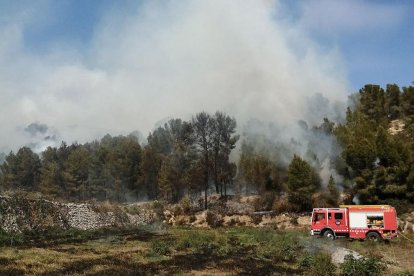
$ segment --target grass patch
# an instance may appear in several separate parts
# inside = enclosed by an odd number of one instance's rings
[[[20,246],[3,246],[0,251],[0,274],[12,275],[29,274],[65,275],[69,274],[96,275],[116,275],[153,274],[169,275],[193,273],[205,274],[226,273],[268,275],[276,274],[291,275],[350,275],[375,275],[376,271],[384,271],[384,264],[399,269],[390,269],[386,271],[387,275],[412,275],[411,270],[413,249],[399,241],[376,244],[356,241],[352,242],[338,240],[331,242],[336,246],[344,246],[366,255],[367,257],[361,260],[347,260],[346,264],[340,268],[332,264],[331,256],[321,250],[308,253],[306,246],[313,240],[307,232],[291,230],[290,231],[276,230],[269,228],[253,228],[243,227],[208,229],[199,229],[187,227],[177,227],[167,228],[153,225],[138,229],[121,229],[111,228],[94,231],[65,230],[36,233],[22,233]],[[406,251],[393,252],[399,257],[404,256],[406,263],[393,260],[392,250],[400,250],[404,248]],[[371,251],[380,253],[371,259],[365,253]],[[3,233],[0,237],[9,242],[10,237]]]

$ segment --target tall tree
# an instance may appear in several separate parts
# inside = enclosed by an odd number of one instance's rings
[[[400,95],[401,93],[399,88],[398,85],[394,84],[387,84],[386,91],[386,110],[388,114],[388,117],[392,120],[396,119],[400,117],[401,110],[400,99]]]
[[[28,147],[21,147],[16,154],[12,152],[7,156],[5,162],[0,166],[0,170],[2,175],[1,179],[3,188],[8,189],[22,189],[30,191],[36,189],[39,183],[39,180],[41,164],[39,156],[35,153]]]
[[[209,184],[210,176],[210,170],[209,170],[211,159],[211,154],[210,154],[213,144],[213,138],[212,134],[214,130],[214,121],[210,115],[206,112],[202,112],[197,114],[192,120],[192,125],[194,130],[195,138],[195,142],[197,146],[197,149],[200,155],[200,158],[203,170],[204,186],[204,208],[207,209],[207,201]]]
[[[317,190],[320,185],[319,180],[315,172],[311,166],[307,162],[295,154],[288,168],[288,180],[287,182],[289,199],[290,203],[294,204],[298,211],[303,211],[312,209],[312,194]]]
[[[234,134],[236,130],[236,120],[221,112],[216,112],[212,120],[212,151],[213,163],[212,161],[213,168],[214,184],[215,182],[216,193],[223,195],[223,183],[219,179],[219,175],[227,175],[230,173],[224,170],[230,169],[229,162],[229,157],[231,150],[235,148],[235,145],[239,138],[239,136]]]

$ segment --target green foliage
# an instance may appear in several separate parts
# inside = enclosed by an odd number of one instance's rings
[[[292,160],[288,168],[288,179],[287,183],[289,196],[289,202],[297,206],[297,211],[308,210],[312,209],[312,195],[317,189],[320,185],[318,177],[313,169],[306,161],[295,155]]]
[[[336,207],[338,204],[340,196],[338,191],[337,186],[331,174],[327,188],[329,195],[329,203],[332,207]]]
[[[260,154],[255,154],[249,153],[246,149],[246,145],[245,143],[243,148],[242,146],[242,154],[239,161],[239,178],[246,182],[246,185],[252,187],[256,190],[262,195],[270,191],[276,192],[281,190],[279,182],[278,174],[278,170],[275,163],[271,161],[268,157]],[[248,190],[246,187],[246,191]]]
[[[187,196],[183,197],[180,201],[180,206],[182,209],[182,210],[185,214],[189,214],[191,210],[191,201],[189,197]]]
[[[372,256],[368,257],[364,257],[357,259],[351,254],[345,256],[344,263],[340,265],[342,275],[347,276],[366,276],[370,275],[374,276],[383,274],[384,270],[386,269],[386,265],[382,261],[377,258]]]
[[[193,253],[198,254],[205,254],[209,255],[214,254],[221,256],[224,256],[230,253],[231,247],[228,240],[226,236],[221,235],[215,232],[201,231],[200,230],[196,231],[191,230],[182,234],[179,238],[176,243],[176,250],[189,250]]]
[[[0,179],[1,183],[0,184],[4,189],[20,189],[30,191],[32,191],[36,189],[39,183],[40,171],[41,165],[39,156],[35,153],[28,147],[21,147],[16,154],[10,152],[5,158],[5,162],[0,165],[0,173],[1,177]]]
[[[170,254],[174,244],[173,240],[159,239],[157,239],[151,242],[151,250],[153,254],[160,255],[166,255]]]
[[[286,235],[278,233],[273,230],[268,231],[264,231],[258,232],[258,234],[255,238],[259,244],[257,248],[258,256],[267,259],[277,262],[295,262],[300,254],[301,247],[298,240],[295,236],[287,234]]]
[[[152,208],[155,213],[160,220],[164,219],[164,207],[165,203],[155,200],[152,204]]]
[[[330,254],[322,252],[315,255],[312,255],[308,253],[304,254],[299,261],[299,268],[304,271],[304,275],[315,276],[326,276],[335,275],[337,267],[332,263],[332,259]]]
[[[69,146],[63,142],[60,147],[49,147],[40,154],[41,158],[26,147],[21,148],[16,154],[12,152],[7,156],[1,156],[0,173],[0,190],[16,190],[39,191],[51,197],[74,201],[97,200],[123,202],[136,200],[141,198],[158,199],[176,203],[185,196],[192,196],[204,191],[207,197],[210,180],[214,180],[217,189],[224,196],[232,184],[237,170],[236,165],[229,161],[229,156],[238,139],[235,119],[219,111],[213,116],[204,112],[196,115],[192,121],[188,122],[177,119],[172,119],[149,134],[147,145],[142,149],[137,137],[133,135],[112,137],[109,133],[99,141],[83,144],[75,143]]]

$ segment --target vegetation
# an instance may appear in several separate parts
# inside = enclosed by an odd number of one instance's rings
[[[342,275],[347,276],[359,275],[363,276],[365,275],[380,276],[386,268],[386,265],[379,260],[378,258],[372,257],[356,259],[353,255],[347,255],[344,262],[341,266]]]
[[[126,229],[112,228],[96,231],[65,230],[36,233],[36,235],[24,234],[17,244],[11,246],[8,242],[0,245],[0,274],[4,275],[38,274],[56,275],[69,274],[96,275],[177,274],[195,273],[206,274],[227,273],[270,275],[276,273],[292,275],[412,275],[414,268],[410,257],[414,253],[413,247],[400,240],[391,241],[389,244],[355,243],[336,241],[334,245],[350,247],[366,256],[358,260],[348,255],[343,265],[334,265],[329,248],[323,239],[311,239],[306,232],[297,230],[284,231],[262,228],[229,228],[207,229],[171,228],[164,230],[146,227],[144,228]],[[11,240],[7,233],[1,233],[1,239]],[[370,255],[373,251],[378,253],[374,256]],[[404,252],[398,255],[394,252]],[[34,235],[37,239],[33,240]]]
[[[208,208],[207,195],[213,191],[225,197],[230,188],[237,193],[257,193],[262,196],[257,205],[257,210],[296,211],[308,211],[314,206],[337,206],[339,202],[370,204],[391,204],[396,206],[399,212],[411,210],[414,205],[414,86],[400,88],[394,84],[387,85],[385,91],[379,85],[365,85],[357,94],[350,96],[351,106],[347,108],[345,120],[334,123],[327,118],[321,118],[322,123],[318,126],[309,127],[304,121],[299,122],[299,127],[308,144],[304,146],[293,137],[289,143],[275,141],[264,135],[244,136],[237,165],[231,162],[229,157],[239,139],[234,118],[220,112],[211,115],[205,112],[198,113],[189,122],[174,118],[148,135],[146,146],[141,145],[134,135],[112,137],[108,135],[96,142],[68,145],[63,142],[59,148],[49,147],[39,155],[26,146],[1,158],[5,161],[0,166],[0,190],[22,190],[40,192],[55,198],[81,201],[90,199],[122,202],[138,199],[162,200],[177,203],[183,198],[193,199],[204,195],[204,208]],[[338,191],[343,191],[342,198]]]

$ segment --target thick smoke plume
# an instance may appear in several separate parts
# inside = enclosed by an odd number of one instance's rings
[[[188,119],[197,112],[222,110],[237,119],[240,131],[254,133],[257,126],[253,121],[274,125],[268,135],[272,140],[289,141],[293,138],[306,148],[308,144],[307,138],[296,122],[304,119],[309,126],[320,124],[324,116],[334,120],[340,118],[347,90],[347,84],[340,56],[334,49],[321,49],[305,32],[300,20],[292,21],[284,17],[285,9],[279,2],[265,0],[231,1],[221,0],[201,1],[144,1],[140,4],[105,14],[97,27],[87,49],[58,45],[45,54],[39,55],[26,50],[24,39],[25,23],[5,24],[0,25],[0,99],[3,115],[0,119],[0,151],[14,149],[32,142],[34,137],[45,138],[48,134],[28,125],[34,122],[40,122],[37,126],[50,126],[62,140],[83,142],[102,137],[105,133],[125,134],[138,129],[146,136],[156,122],[168,117],[177,117]]]

